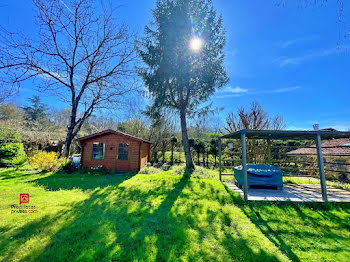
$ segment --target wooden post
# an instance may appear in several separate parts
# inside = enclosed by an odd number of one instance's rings
[[[220,181],[222,181],[221,172],[222,174],[221,160],[222,156],[221,143],[221,139],[220,137],[218,141],[219,153],[219,175]]]
[[[321,136],[319,132],[317,132],[316,137],[316,144],[317,150],[318,164],[320,177],[322,193],[322,197],[324,202],[328,202],[328,199],[326,186],[326,182],[324,170],[324,164],[322,151]]]
[[[248,186],[247,169],[246,152],[246,133],[244,129],[242,132],[241,130],[241,137],[242,155],[242,164],[244,179],[244,184],[243,188],[244,192],[244,200],[247,201],[248,201]]]
[[[271,164],[271,140],[269,137],[267,140],[267,160],[268,164],[272,165]]]

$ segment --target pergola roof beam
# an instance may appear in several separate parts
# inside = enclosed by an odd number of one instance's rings
[[[344,138],[350,138],[350,132],[338,131],[310,131],[288,130],[251,130],[245,129],[239,131],[228,134],[221,137],[222,138],[240,139],[242,133],[245,133],[247,139],[268,139],[291,140],[313,140],[318,133],[323,139]]]
[[[309,140],[314,139],[316,142],[316,146],[318,159],[318,163],[322,193],[323,200],[326,202],[328,201],[327,193],[326,182],[324,171],[324,165],[322,153],[321,136],[323,139],[344,138],[350,138],[350,132],[334,131],[324,131],[320,130],[312,131],[284,130],[242,130],[222,136],[219,139],[219,167],[220,181],[222,176],[221,171],[221,160],[222,156],[221,147],[221,139],[240,139],[242,148],[242,164],[244,176],[244,183],[243,187],[244,193],[244,200],[247,201],[248,199],[248,186],[247,169],[246,146],[246,139],[265,139],[269,142],[271,139],[286,140]]]

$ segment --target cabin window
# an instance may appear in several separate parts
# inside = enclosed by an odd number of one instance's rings
[[[128,158],[128,144],[125,144],[121,143],[120,145],[119,143],[118,150],[118,159],[121,160],[127,160]]]
[[[93,154],[92,158],[95,159],[104,159],[105,148],[105,144],[103,143],[93,143]]]

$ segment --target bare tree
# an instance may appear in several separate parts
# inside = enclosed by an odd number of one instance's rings
[[[225,131],[232,133],[233,132],[238,131],[242,129],[265,130],[267,129],[280,130],[285,128],[285,125],[281,116],[277,116],[273,118],[266,113],[263,108],[257,101],[251,103],[250,107],[246,108],[242,107],[237,110],[237,113],[231,113],[227,116],[226,121]]]
[[[118,24],[113,15],[116,9],[111,6],[96,6],[93,0],[74,0],[68,1],[64,4],[60,1],[33,0],[36,10],[36,20],[38,28],[38,37],[32,39],[20,33],[11,33],[2,28],[0,35],[0,82],[4,86],[19,87],[20,83],[28,79],[37,79],[40,83],[38,89],[51,92],[70,104],[70,115],[65,142],[64,156],[68,156],[72,141],[84,123],[96,109],[115,107],[116,103],[120,102],[124,95],[134,89],[131,82],[134,76],[133,62],[137,59],[134,50],[134,37],[125,25]]]
[[[2,104],[15,93],[16,93],[16,89],[15,88],[6,86],[1,86],[0,84],[0,104]]]
[[[165,162],[165,153],[167,148],[170,143],[170,140],[176,131],[175,118],[175,114],[174,110],[168,109],[164,109],[156,108],[148,106],[144,112],[143,112],[145,116],[149,117],[150,121],[151,121],[150,126],[148,140],[152,142],[151,149],[153,161],[157,164],[159,160],[158,157],[158,151],[162,152],[163,158],[163,162]]]
[[[255,101],[251,103],[249,107],[246,108],[242,107],[237,110],[237,113],[231,113],[227,116],[226,121],[225,131],[231,133],[242,129],[265,130],[271,129],[274,130],[280,130],[285,128],[285,124],[281,116],[270,117],[267,113],[259,103]],[[268,144],[263,140],[248,140],[247,145],[248,158],[253,162],[257,163],[267,159],[269,155],[268,149]]]

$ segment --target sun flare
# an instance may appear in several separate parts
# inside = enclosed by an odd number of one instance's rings
[[[195,51],[196,52],[200,51],[202,47],[203,43],[202,39],[198,38],[193,38],[192,40],[191,38],[190,45],[191,50]]]

